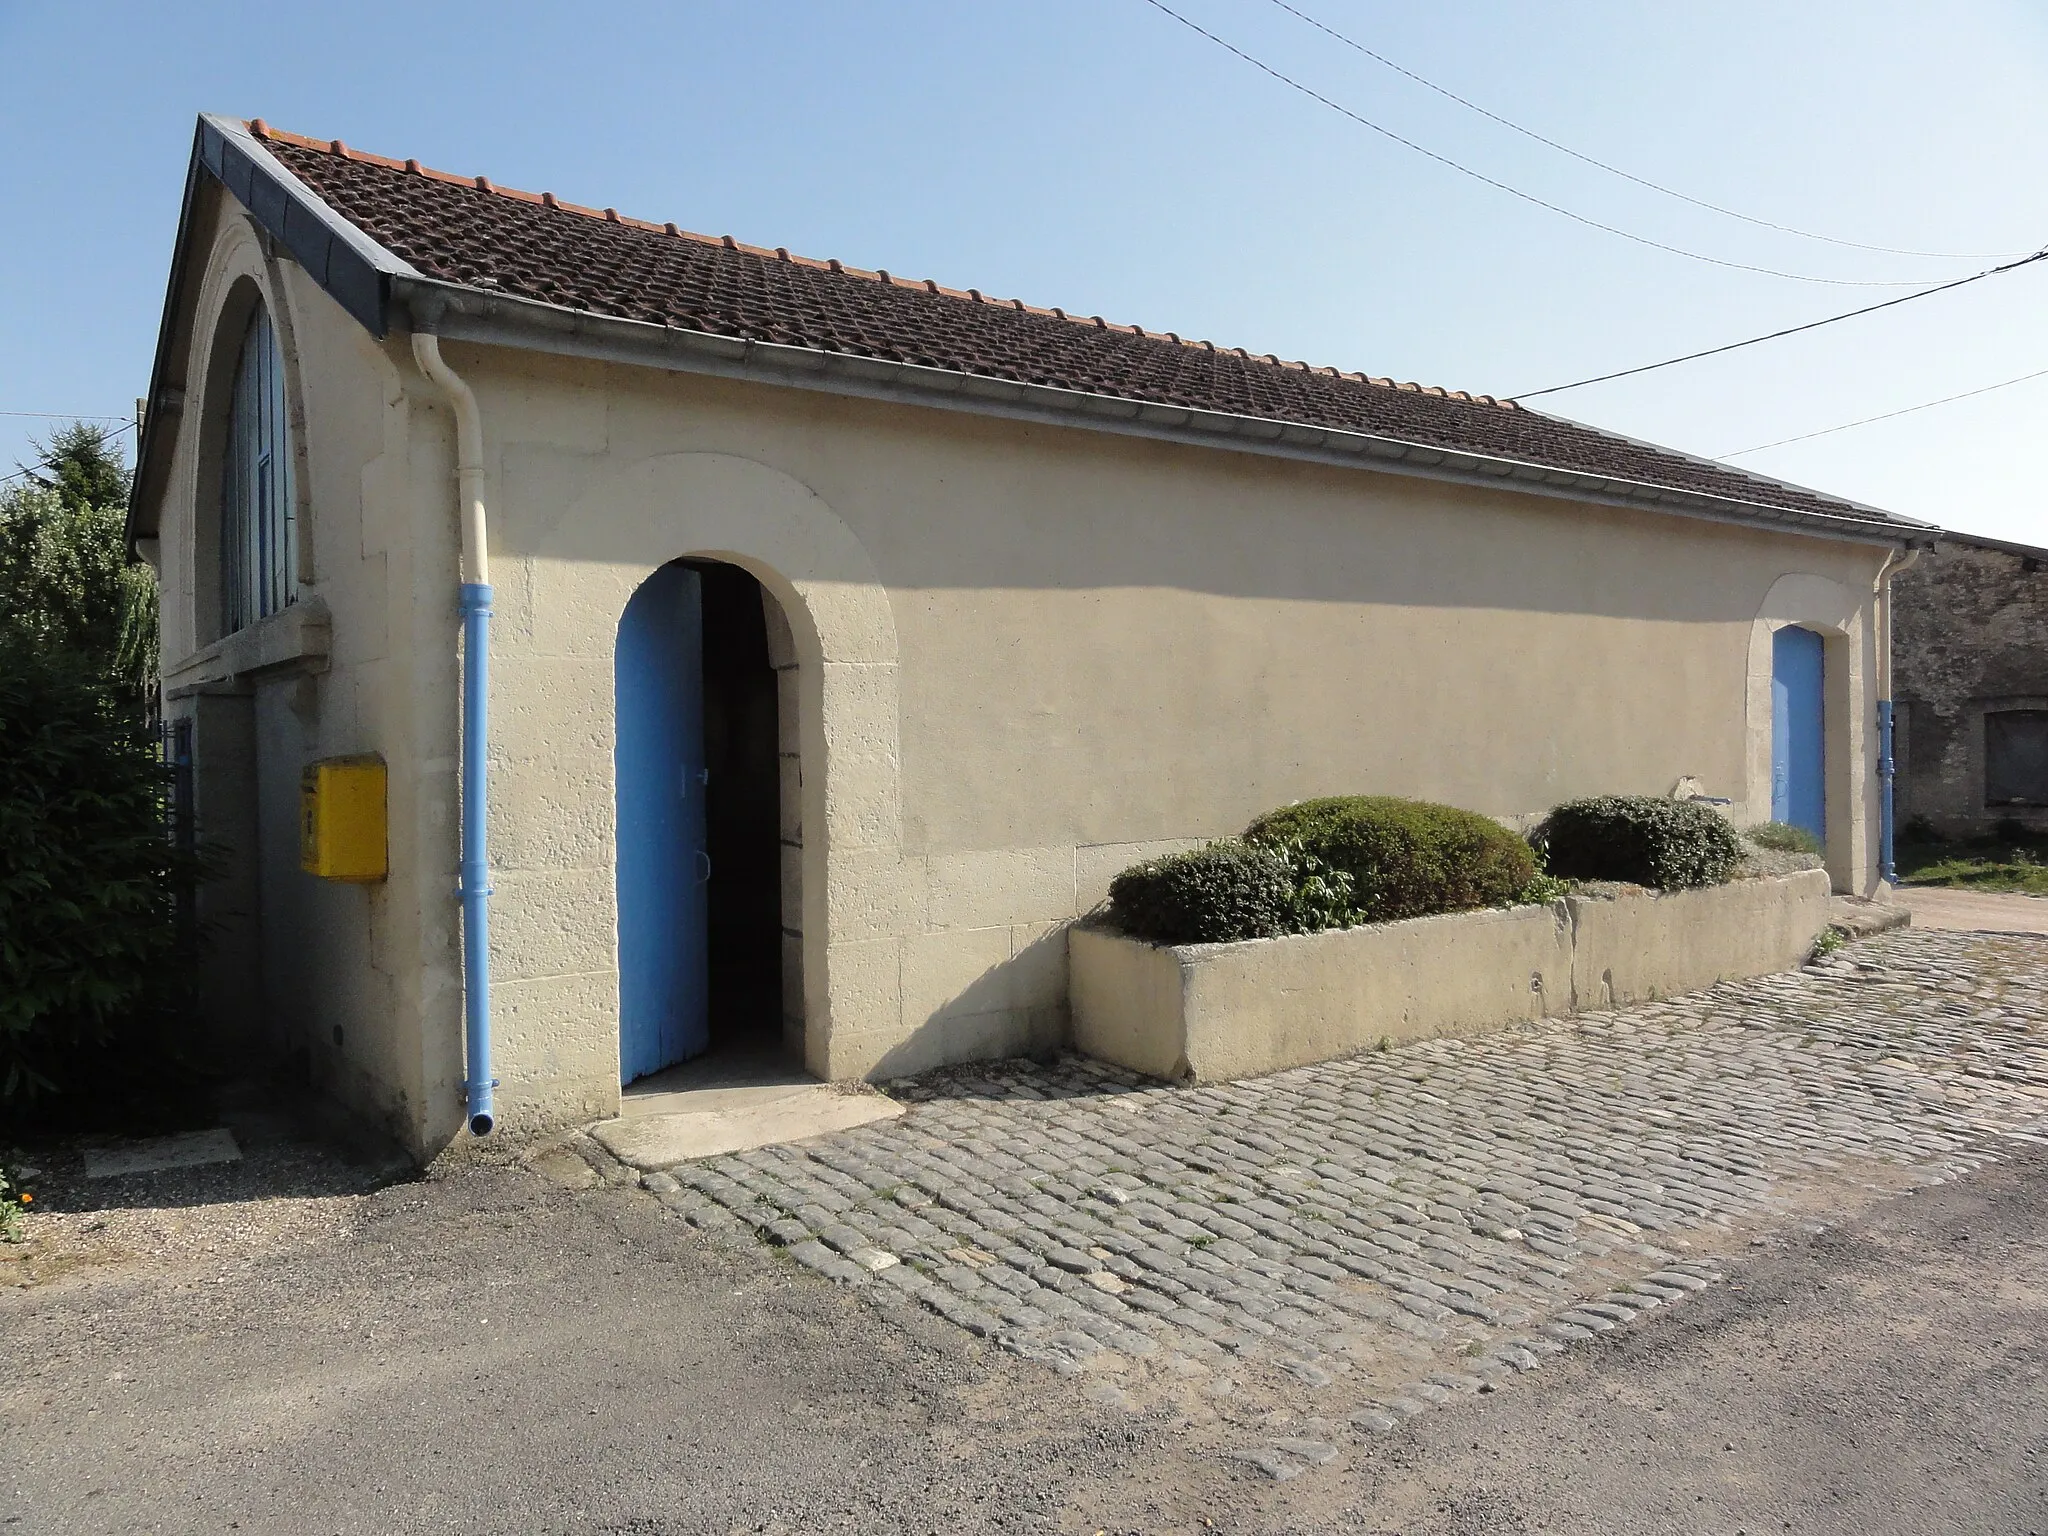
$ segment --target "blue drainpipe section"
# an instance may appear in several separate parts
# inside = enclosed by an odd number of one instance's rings
[[[464,583],[459,587],[464,646],[462,709],[460,896],[463,916],[463,953],[468,1125],[473,1136],[488,1136],[494,1125],[489,989],[488,897],[491,893],[486,843],[487,710],[489,643],[492,589],[487,583]]]
[[[1877,702],[1878,750],[1878,773],[1881,783],[1880,806],[1880,878],[1887,884],[1897,884],[1894,851],[1894,790],[1895,768],[1893,753],[1893,701],[1884,699]]]

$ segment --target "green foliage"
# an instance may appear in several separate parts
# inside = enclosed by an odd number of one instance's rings
[[[1822,928],[1813,941],[1810,958],[1814,960],[1824,959],[1841,949],[1847,941],[1843,931],[1832,926]]]
[[[152,730],[86,656],[0,634],[0,893],[0,1102],[13,1107],[153,1062],[176,1033],[190,984],[189,962],[178,943],[174,901],[182,883],[197,873],[166,837],[159,813],[166,778]]]
[[[1297,843],[1282,842],[1269,845],[1287,863],[1293,886],[1286,932],[1307,933],[1351,926],[1363,920],[1357,896],[1357,884],[1350,872],[1334,867]]]
[[[1111,918],[1131,935],[1164,944],[1219,942],[1276,935],[1286,932],[1294,901],[1294,876],[1285,859],[1276,852],[1224,840],[1123,870],[1112,882],[1109,893]]]
[[[1780,852],[1792,852],[1819,855],[1824,851],[1820,841],[1807,829],[1786,823],[1768,822],[1746,829],[1744,834],[1751,843],[1760,848]]]
[[[1545,849],[1531,843],[1531,851],[1535,864],[1535,872],[1527,883],[1515,892],[1505,906],[1535,905],[1548,905],[1570,894],[1573,882],[1549,873]]]
[[[1120,928],[1136,937],[1160,944],[1210,943],[1275,936],[1287,932],[1295,909],[1295,875],[1286,857],[1275,851],[1230,839],[1135,866],[1117,875],[1110,887],[1110,917]]]
[[[1568,802],[1553,809],[1539,834],[1551,870],[1568,878],[1630,882],[1660,889],[1690,888],[1726,881],[1743,857],[1743,844],[1732,826],[1709,806],[1654,797],[1609,795]]]
[[[1901,885],[1944,886],[1988,892],[2009,892],[2048,896],[2048,832],[2032,832],[2014,818],[2015,825],[1995,830],[1991,836],[1953,842],[1934,837],[1902,840],[1896,852]]]
[[[145,708],[157,679],[157,591],[150,568],[128,561],[125,544],[125,503],[129,476],[104,431],[79,423],[56,434],[27,482],[0,491],[0,635],[38,648],[76,651],[138,708]]]
[[[1115,877],[1110,890],[1110,918],[1128,933],[1161,944],[1208,943],[1316,932],[1359,922],[1352,877],[1293,843],[1257,844],[1231,838],[1134,867]]]
[[[26,1240],[24,1215],[34,1203],[34,1194],[23,1186],[21,1175],[16,1168],[0,1160],[0,1242],[19,1243]]]
[[[1899,841],[1921,843],[1933,843],[1939,841],[1939,833],[1929,818],[1923,814],[1917,814],[1908,818],[1898,832]]]
[[[49,443],[34,445],[41,457],[37,465],[24,471],[33,482],[56,493],[69,511],[124,507],[132,479],[115,444],[115,435],[101,425],[76,420],[53,434]]]
[[[1527,884],[1517,891],[1506,905],[1546,905],[1561,899],[1571,892],[1571,882],[1544,872],[1538,872]]]
[[[1253,843],[1268,846],[1290,843],[1352,877],[1354,904],[1361,920],[1374,922],[1511,903],[1539,873],[1535,855],[1526,842],[1487,817],[1445,805],[1387,797],[1350,796],[1310,800],[1268,814],[1255,821],[1245,836]]]

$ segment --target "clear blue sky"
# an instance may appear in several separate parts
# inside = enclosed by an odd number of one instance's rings
[[[1585,228],[1444,169],[1305,100],[1137,0],[844,0],[837,3],[265,4],[0,0],[0,410],[125,414],[146,383],[195,113],[218,111],[697,229],[1323,363],[1479,391],[1511,394],[1797,322],[1904,291],[1787,281],[1687,261]],[[1419,73],[1587,153],[1739,211],[1858,242],[1955,252],[2024,252],[2048,243],[2048,8],[2021,0],[1738,0],[1722,4],[1301,1],[1304,8]],[[1694,451],[1720,454],[2048,368],[2048,261],[2028,270],[1785,343],[1545,401],[1563,414]],[[1727,259],[1844,279],[1942,280],[1985,263],[1879,255],[1777,235],[1653,195],[1531,143],[1344,49],[1263,0],[1172,0],[1185,13],[1318,89],[1434,150],[1595,218]],[[1994,394],[1743,459],[1748,466],[1965,530],[2048,544],[2048,377]],[[0,416],[0,468],[11,468],[44,423]]]

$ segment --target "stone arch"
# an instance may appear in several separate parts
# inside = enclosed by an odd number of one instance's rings
[[[178,594],[191,650],[221,638],[217,510],[228,402],[240,345],[251,315],[259,303],[269,315],[283,362],[298,542],[296,578],[303,587],[315,580],[313,503],[297,330],[280,264],[263,236],[245,216],[226,219],[209,254],[194,312],[193,373],[188,382],[192,476],[188,489],[189,525],[179,534],[186,571]]]
[[[1825,856],[1836,889],[1864,893],[1874,877],[1871,856],[1873,832],[1867,824],[1876,809],[1864,767],[1870,756],[1871,730],[1857,704],[1871,696],[1873,630],[1870,594],[1833,578],[1804,571],[1782,574],[1769,588],[1751,624],[1746,684],[1746,821],[1767,821],[1771,810],[1772,690],[1773,637],[1780,628],[1797,625],[1822,635],[1826,670],[1825,717],[1826,786],[1830,810]]]
[[[782,610],[794,679],[784,684],[784,734],[794,694],[801,838],[797,869],[804,1058],[811,1071],[830,1077],[832,1035],[894,1025],[893,1015],[866,1020],[858,987],[835,973],[831,944],[848,929],[847,915],[888,903],[888,872],[901,862],[902,821],[898,759],[898,650],[891,607],[878,574],[856,535],[816,494],[790,475],[753,460],[715,452],[683,452],[647,458],[606,472],[566,506],[534,546],[530,589],[517,604],[526,634],[515,646],[546,655],[609,664],[624,604],[655,569],[681,557],[725,561],[751,573]],[[589,768],[609,785],[611,734],[607,672],[605,721]],[[578,673],[593,690],[598,672],[588,666]]]
[[[270,317],[283,366],[299,543],[297,575],[303,599],[311,580],[312,494],[297,326],[283,266],[268,239],[233,202],[223,196],[194,289],[189,329],[161,407],[176,430],[176,447],[159,530],[157,561],[163,581],[160,619],[163,663],[173,671],[224,636],[220,550],[221,477],[234,372],[249,319],[260,304]],[[195,894],[197,915],[210,934],[209,960],[199,985],[209,1044],[227,1058],[304,1050],[293,1009],[274,1007],[266,996],[264,858],[258,807],[265,803],[264,786],[297,776],[300,765],[289,747],[263,742],[255,687],[244,677],[216,678],[202,688],[188,686],[164,701],[166,713],[192,730],[192,803],[201,839],[213,850],[213,872]]]

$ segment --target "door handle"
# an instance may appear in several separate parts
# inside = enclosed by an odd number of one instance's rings
[[[712,860],[707,851],[700,849],[695,851],[697,859],[701,862],[701,871],[698,884],[708,884],[712,874]]]

